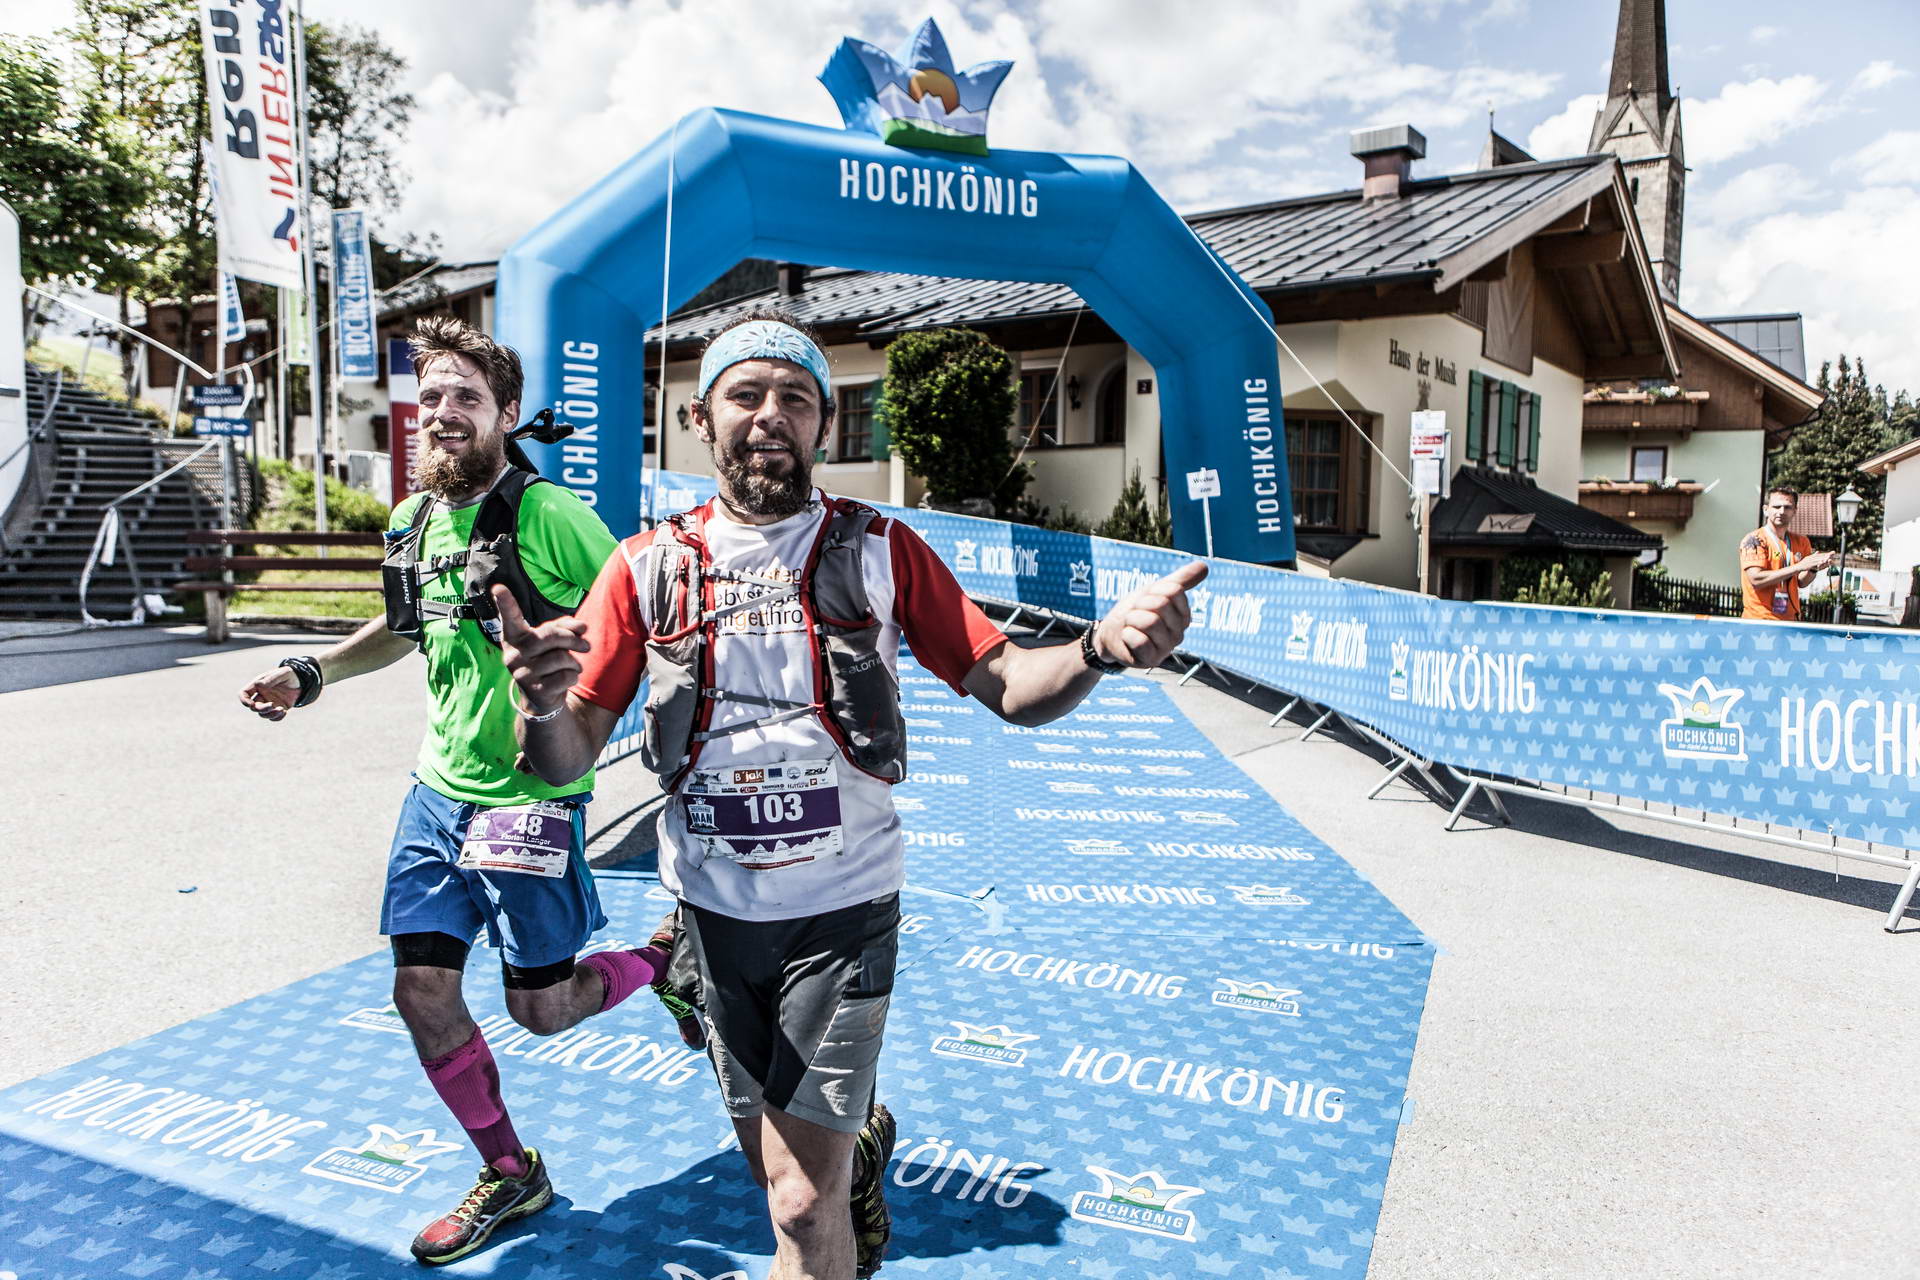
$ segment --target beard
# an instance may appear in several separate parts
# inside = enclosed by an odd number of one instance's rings
[[[440,446],[429,435],[424,440],[413,469],[413,478],[418,485],[445,501],[453,500],[491,484],[505,462],[505,444],[503,433],[495,431],[473,438],[468,448],[456,456]]]
[[[811,474],[813,459],[793,452],[791,466],[777,473],[755,468],[750,461],[754,455],[743,442],[736,450],[724,454],[716,442],[713,452],[716,471],[724,483],[724,494],[729,503],[752,515],[781,519],[800,513],[808,506],[812,492]]]

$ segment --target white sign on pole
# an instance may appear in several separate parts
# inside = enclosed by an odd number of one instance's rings
[[[1202,501],[1206,553],[1210,558],[1214,553],[1213,537],[1211,525],[1210,499],[1221,494],[1220,478],[1217,469],[1203,468],[1186,473],[1189,499]]]
[[[284,288],[300,288],[302,275],[293,92],[294,52],[279,5],[263,10],[243,0],[199,0],[213,138],[207,147],[215,208],[219,266],[233,275]]]
[[[1411,414],[1410,445],[1410,460],[1415,491],[1422,494],[1446,496],[1450,487],[1450,478],[1447,467],[1450,439],[1444,411],[1424,410]]]

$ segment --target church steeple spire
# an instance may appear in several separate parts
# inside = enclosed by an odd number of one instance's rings
[[[1673,99],[1669,87],[1665,11],[1665,0],[1622,0],[1620,11],[1608,94],[1609,98],[1653,95],[1653,110],[1663,116]]]
[[[1665,0],[1621,0],[1608,97],[1596,117],[1588,148],[1590,153],[1612,153],[1620,158],[1657,280],[1665,297],[1677,301],[1685,178],[1679,102],[1671,93],[1667,62]]]

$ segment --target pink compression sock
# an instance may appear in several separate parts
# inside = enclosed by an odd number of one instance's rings
[[[421,1063],[431,1083],[487,1163],[514,1177],[526,1173],[523,1149],[502,1101],[497,1065],[478,1026],[469,1040],[449,1054]]]
[[[603,980],[605,996],[601,1011],[612,1009],[642,987],[649,986],[664,968],[668,956],[658,948],[650,945],[639,949],[595,953],[581,958],[579,963],[594,970]]]

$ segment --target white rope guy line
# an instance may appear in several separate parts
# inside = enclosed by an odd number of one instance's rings
[[[1339,403],[1327,388],[1277,331],[1275,327],[1246,296],[1220,256],[1204,241],[1183,217],[1182,222],[1202,250],[1215,263],[1216,267],[1259,322],[1273,337],[1279,346],[1309,378],[1341,417],[1380,459],[1382,463],[1406,484],[1410,500],[1416,500],[1419,495],[1411,479],[1401,471]]]
[[[1078,324],[1086,309],[1084,301],[1074,318],[1054,372],[1054,376],[1041,405],[1042,410],[1048,402],[1053,402],[1056,410],[1056,427],[1064,434],[1065,410],[1055,398],[1061,375],[1071,351]],[[1036,410],[1035,421],[1030,424],[1026,435],[1001,484],[1011,477],[1030,447],[1039,427],[1039,412]]]

